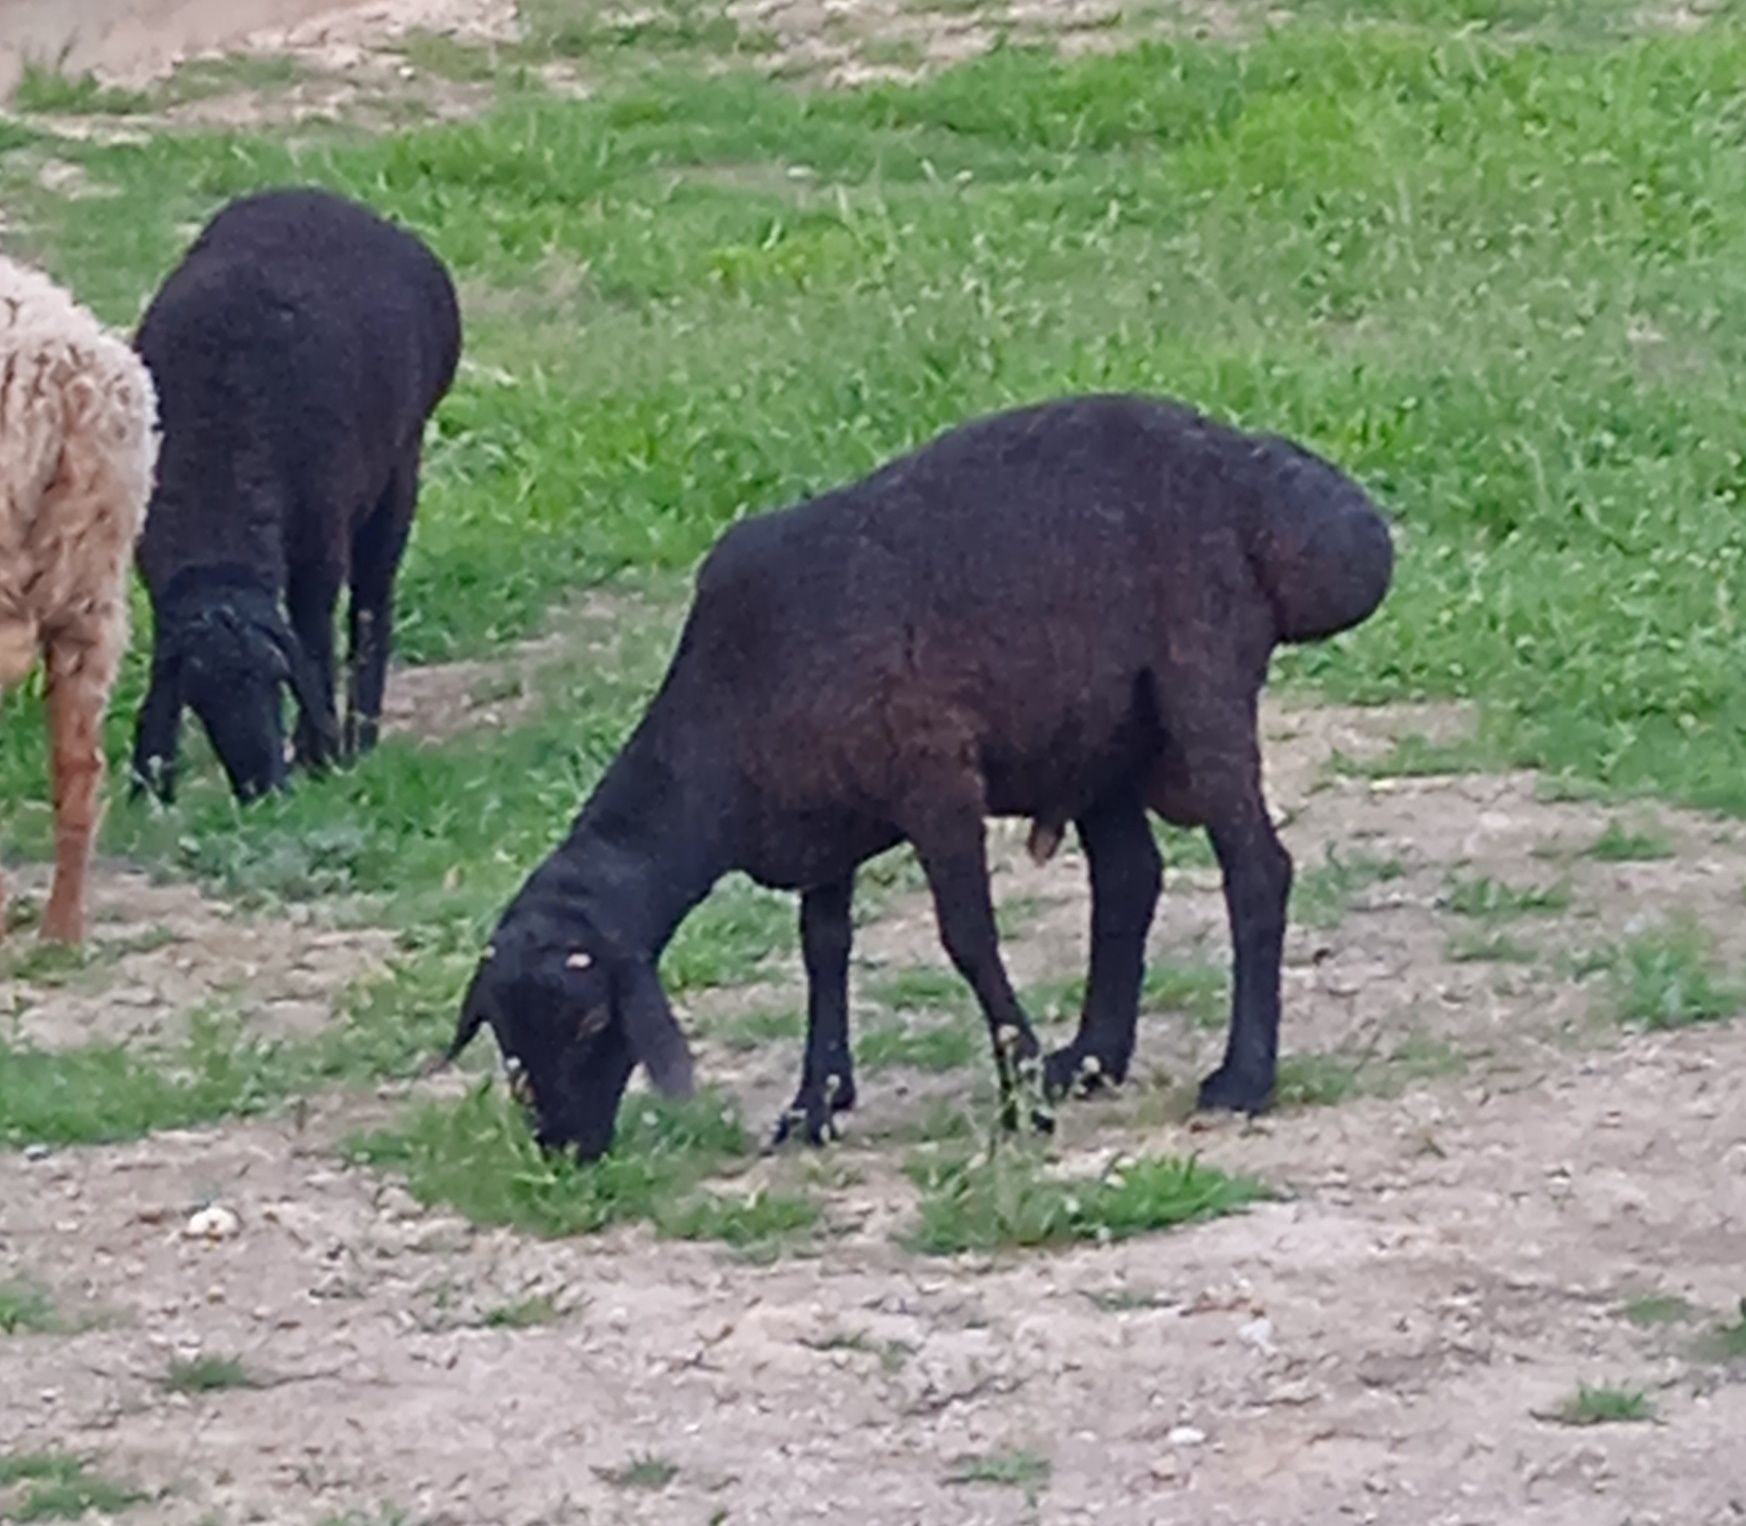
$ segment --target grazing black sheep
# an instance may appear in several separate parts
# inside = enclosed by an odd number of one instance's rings
[[[253,798],[286,780],[279,689],[289,682],[298,705],[295,757],[310,768],[369,749],[376,737],[390,643],[394,580],[413,520],[425,423],[453,381],[461,345],[455,289],[440,261],[418,239],[349,200],[313,189],[281,189],[237,199],[213,218],[153,300],[135,340],[158,388],[165,444],[137,558],[153,609],[154,648],[149,690],[138,713],[133,788],[173,797],[178,730],[184,704],[200,718],[238,798]],[[341,586],[350,587],[349,695],[343,739],[336,719],[333,622]]]
[[[739,868],[767,886],[799,889],[810,1020],[802,1082],[789,1117],[816,1142],[854,1098],[846,1003],[852,885],[860,863],[908,839],[931,885],[944,946],[987,1016],[1011,1121],[1014,1071],[1039,1051],[1000,958],[985,859],[985,816],[1033,817],[1033,849],[1044,856],[1072,820],[1088,854],[1092,893],[1090,975],[1079,1035],[1048,1062],[1048,1085],[1124,1077],[1131,1057],[1147,933],[1160,889],[1160,863],[1145,811],[1209,829],[1224,875],[1234,946],[1233,1014],[1226,1059],[1200,1090],[1203,1107],[1261,1109],[1275,1082],[1281,950],[1291,867],[1263,802],[1256,705],[1276,642],[1320,638],[1368,617],[1391,582],[1393,553],[1386,522],[1348,477],[1287,441],[1244,435],[1166,401],[1102,395],[1026,408],[965,425],[849,487],[730,528],[701,567],[693,607],[660,691],[562,842],[511,900],[465,995],[451,1059],[489,1022],[542,1142],[596,1156],[609,1145],[618,1103],[636,1062],[670,1095],[691,1089],[692,1059],[656,978],[657,959],[678,923],[724,873]]]

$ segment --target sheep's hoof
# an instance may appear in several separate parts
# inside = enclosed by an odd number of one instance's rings
[[[821,1118],[811,1114],[805,1109],[796,1107],[788,1110],[780,1117],[773,1132],[770,1145],[772,1151],[781,1149],[797,1138],[803,1138],[809,1147],[820,1148],[840,1137],[840,1131],[834,1120],[826,1116]]]
[[[1271,1076],[1257,1077],[1225,1065],[1204,1080],[1200,1088],[1197,1106],[1201,1111],[1226,1111],[1252,1114],[1265,1111],[1271,1103],[1273,1088]]]
[[[841,1138],[843,1133],[835,1115],[854,1109],[856,1097],[853,1078],[832,1075],[822,1087],[802,1091],[778,1121],[772,1136],[771,1149],[779,1149],[796,1137],[803,1138],[809,1146],[820,1148]]]
[[[1052,1052],[1044,1062],[1045,1094],[1051,1098],[1088,1097],[1112,1090],[1125,1079],[1126,1065],[1110,1063],[1073,1045]]]

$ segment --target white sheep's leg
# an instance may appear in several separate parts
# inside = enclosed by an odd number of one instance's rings
[[[99,790],[103,765],[99,728],[108,690],[107,676],[96,648],[64,641],[49,647],[47,669],[47,708],[50,737],[55,831],[55,867],[53,885],[40,932],[44,938],[77,944],[83,939],[86,872],[99,816]]]

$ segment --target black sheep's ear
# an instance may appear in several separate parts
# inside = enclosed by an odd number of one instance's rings
[[[694,1092],[694,1072],[691,1054],[651,965],[638,961],[626,967],[615,983],[615,997],[619,1015],[634,1057],[645,1067],[655,1088],[670,1099],[688,1099]]]
[[[446,1051],[432,1068],[441,1069],[453,1063],[465,1050],[488,1020],[482,989],[482,982],[495,951],[488,945],[463,998],[456,1032]]]
[[[146,789],[168,805],[173,798],[178,729],[185,702],[183,692],[183,663],[179,652],[160,653],[153,662],[148,689],[138,712],[128,799],[137,800]]]
[[[283,660],[288,679],[299,708],[311,726],[317,729],[327,757],[337,755],[340,739],[330,724],[315,666],[287,622],[275,611],[273,618],[259,627]]]

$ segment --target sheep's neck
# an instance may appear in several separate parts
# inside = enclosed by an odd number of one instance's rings
[[[686,914],[699,903],[730,866],[721,845],[726,836],[727,806],[714,782],[715,767],[669,757],[657,734],[640,730],[605,775],[577,819],[565,843],[537,873],[529,891],[564,902],[629,951],[657,958]]]

